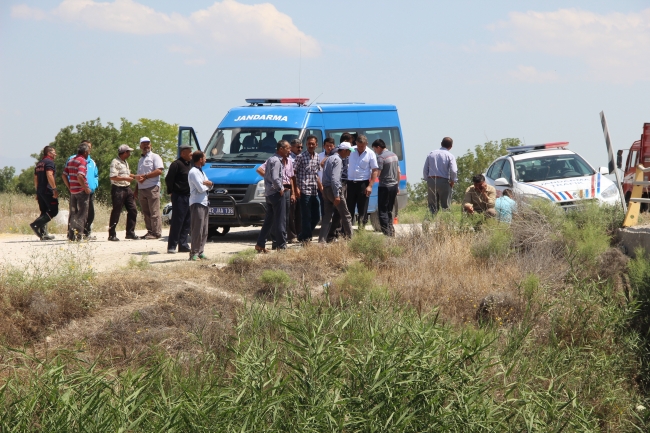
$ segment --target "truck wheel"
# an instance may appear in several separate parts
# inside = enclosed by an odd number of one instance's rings
[[[222,227],[214,226],[216,227],[210,227],[208,230],[208,235],[209,237],[218,236],[225,236],[230,230],[230,226],[226,226]],[[221,228],[221,231],[218,230]]]

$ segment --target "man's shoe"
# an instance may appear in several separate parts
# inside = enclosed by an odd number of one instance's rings
[[[96,241],[97,239],[98,238],[94,235],[84,235],[84,240],[92,241]]]
[[[203,260],[207,260],[209,258],[203,253],[202,253],[198,255],[199,259]]]
[[[176,250],[174,249],[168,249],[167,253],[170,254],[176,254]]]
[[[268,253],[268,250],[266,248],[255,245],[255,251],[258,253]]]
[[[199,256],[195,255],[191,255],[193,256],[190,256],[189,261],[200,261]]]
[[[108,239],[108,241],[112,241],[115,242],[120,240],[115,236],[109,236]]]
[[[191,252],[191,249],[187,247],[179,247],[178,250],[179,253],[187,253]]]
[[[55,236],[54,235],[46,234],[41,237],[41,241],[48,241],[55,240]]]
[[[156,236],[152,234],[148,233],[147,234],[141,237],[141,239],[148,240],[153,240],[161,238],[159,237],[161,236]]]
[[[32,224],[29,224],[30,227],[38,238],[42,240],[43,238],[43,237],[38,227],[37,227]]]
[[[125,239],[135,240],[139,240],[142,239],[138,236],[134,234],[127,234],[125,237]]]

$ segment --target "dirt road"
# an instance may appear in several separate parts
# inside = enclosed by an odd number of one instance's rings
[[[34,262],[42,262],[47,258],[55,258],[59,255],[69,252],[85,255],[93,268],[99,272],[127,266],[130,260],[142,260],[143,255],[152,264],[161,264],[188,261],[189,253],[167,254],[167,235],[158,240],[126,240],[122,237],[119,242],[108,242],[108,232],[96,232],[97,240],[92,242],[72,243],[68,242],[63,235],[56,235],[57,239],[53,241],[41,242],[33,235],[0,234],[0,265],[7,264],[22,267]],[[242,250],[254,247],[259,231],[256,226],[246,228],[233,228],[225,237],[214,237],[206,244],[205,253],[212,261],[221,259],[226,260],[228,256]],[[140,231],[137,235],[144,235],[146,231]]]

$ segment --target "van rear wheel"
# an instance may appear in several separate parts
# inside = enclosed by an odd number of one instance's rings
[[[230,230],[230,226],[219,227],[219,226],[208,227],[208,235],[209,237],[218,236],[225,236]],[[221,231],[218,230],[221,229]]]
[[[381,233],[381,225],[379,219],[378,212],[376,209],[376,211],[370,214],[369,216],[369,220],[374,231]],[[393,218],[397,217],[398,213],[397,199],[394,204],[394,207],[392,213]]]

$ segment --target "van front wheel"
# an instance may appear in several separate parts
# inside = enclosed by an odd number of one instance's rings
[[[219,227],[219,226],[208,227],[208,235],[209,237],[218,236],[225,236],[230,230],[230,226]],[[221,231],[218,230],[221,229]]]

